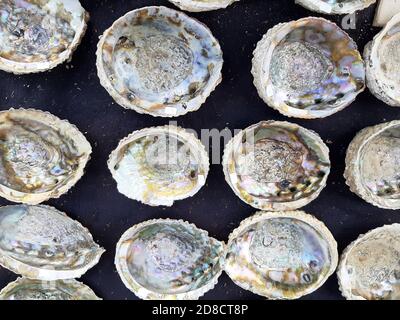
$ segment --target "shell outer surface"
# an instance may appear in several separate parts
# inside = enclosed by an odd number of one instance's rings
[[[269,30],[258,44],[254,52],[252,72],[255,85],[261,98],[270,106],[286,116],[309,119],[322,118],[329,116],[343,109],[352,103],[358,94],[365,89],[365,66],[356,44],[346,33],[335,24],[322,18],[310,17],[295,21],[279,24]]]
[[[134,226],[126,231],[117,244],[115,262],[117,270],[126,287],[141,299],[152,300],[196,300],[214,287],[223,269],[225,250],[224,243],[209,237],[207,232],[197,228],[192,224],[179,220],[159,219],[144,222]]]
[[[177,6],[182,10],[193,12],[197,12],[210,11],[225,8],[235,2],[240,0],[168,0],[172,3]]]
[[[48,281],[35,280],[26,278],[19,278],[15,281],[10,283],[0,291],[0,300],[101,300],[89,287],[73,279],[64,280]]]
[[[198,21],[189,17],[183,13],[164,7],[144,7],[130,12],[116,21],[102,36],[98,45],[97,56],[97,63],[98,75],[103,86],[119,105],[125,108],[134,110],[138,112],[163,117],[175,117],[200,108],[210,94],[222,80],[221,72],[223,63],[221,47],[208,28]]]
[[[346,248],[342,255],[337,273],[340,289],[344,297],[349,300],[400,300],[400,269],[399,265],[400,257],[400,224],[393,224],[384,226],[370,231],[360,237]]]
[[[400,209],[400,196],[398,170],[400,162],[400,121],[396,120],[390,122],[366,128],[360,131],[349,145],[346,156],[346,167],[344,175],[347,184],[353,192],[366,201],[376,206],[386,209]]]
[[[230,278],[240,287],[270,299],[297,299],[318,289],[335,271],[338,260],[337,244],[331,233],[324,224],[312,216],[300,211],[286,211],[284,212],[259,212],[242,222],[239,227],[231,233],[227,247],[227,254],[225,264],[225,270]]]
[[[292,210],[302,207],[315,199],[325,186],[330,170],[329,149],[317,134],[300,126],[288,122],[270,121],[263,121],[245,129],[234,137],[225,147],[223,159],[223,168],[226,181],[240,199],[257,209],[272,211]]]
[[[71,58],[73,53],[80,43],[85,33],[89,16],[78,0],[5,0],[0,3],[1,18],[0,23],[0,70],[20,74],[43,72],[51,69]]]
[[[364,56],[366,64],[367,85],[371,92],[379,99],[391,106],[400,107],[400,77],[398,71],[400,67],[400,14],[397,14],[390,20],[382,31],[376,35],[372,41],[366,45],[364,52]]]
[[[209,158],[204,146],[193,134],[181,128],[174,126],[163,126],[159,127],[147,128],[134,132],[120,142],[117,148],[111,153],[108,163],[109,170],[117,184],[119,192],[130,198],[152,206],[172,206],[174,201],[184,199],[195,195],[201,188],[205,184],[209,169]]]
[[[4,267],[27,278],[50,281],[54,280],[78,278],[91,268],[97,264],[104,250],[95,243],[89,231],[78,222],[73,220],[53,207],[41,205],[35,206],[15,205],[0,207],[0,264]]]
[[[313,11],[325,14],[351,14],[357,11],[362,10],[370,6],[376,2],[376,0],[333,0],[296,0],[296,3],[312,11]]]
[[[68,191],[83,176],[85,167],[90,158],[92,150],[90,144],[78,129],[67,121],[62,120],[47,112],[31,109],[12,109],[0,112],[0,195],[10,201],[29,204],[38,204],[52,198],[57,198]]]

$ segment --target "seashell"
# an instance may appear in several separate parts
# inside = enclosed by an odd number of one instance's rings
[[[182,10],[184,10],[192,12],[197,12],[210,11],[225,8],[232,4],[233,3],[240,0],[168,0],[172,3],[178,7]]]
[[[398,120],[366,128],[359,132],[348,147],[346,158],[346,169],[344,175],[347,183],[352,191],[366,201],[376,206],[387,209],[400,209],[400,177],[398,173],[398,169],[400,165],[400,122]]]
[[[252,71],[255,85],[261,98],[270,106],[286,116],[310,119],[327,117],[343,109],[352,103],[358,94],[365,89],[365,70],[363,61],[356,44],[346,33],[335,24],[322,18],[309,17],[294,21],[277,25],[268,32],[258,44],[254,54]]]
[[[349,300],[400,300],[400,224],[394,224],[375,229],[360,237],[346,248],[341,257],[337,274],[338,276],[340,289],[344,297]]]
[[[369,42],[365,48],[364,55],[366,62],[367,85],[371,92],[379,99],[391,106],[400,107],[400,75],[398,71],[400,67],[400,14],[397,14],[391,19],[383,30],[375,37],[373,41]]]
[[[78,0],[1,0],[0,5],[0,70],[20,74],[42,72],[53,68],[71,58],[73,53],[80,43],[85,33],[89,16]]]
[[[89,287],[73,279],[66,280],[48,281],[34,280],[26,278],[18,278],[17,280],[7,285],[0,293],[0,300],[101,300]]]
[[[314,291],[323,285],[336,268],[338,259],[337,244],[331,233],[324,224],[312,216],[300,211],[288,211],[284,212],[260,212],[242,222],[238,228],[231,233],[227,247],[227,254],[225,264],[225,270],[231,279],[242,288],[270,299],[297,299]]]
[[[279,211],[296,209],[306,205],[316,198],[325,186],[330,170],[329,149],[316,133],[292,123],[275,121],[263,121],[245,129],[235,136],[225,147],[223,161],[223,168],[226,181],[240,199],[257,209]]]
[[[342,14],[351,14],[357,11],[365,9],[375,3],[376,3],[376,0],[296,0],[296,3],[312,11],[317,12],[324,14],[329,14],[333,15],[337,14],[341,15]]]
[[[70,279],[79,277],[92,267],[97,264],[104,250],[94,242],[88,230],[65,214],[52,207],[41,205],[36,206],[20,205],[0,207],[0,265],[14,272],[30,279],[47,280]]]
[[[120,142],[117,148],[111,153],[108,163],[108,167],[117,185],[119,192],[130,198],[152,206],[172,206],[175,201],[190,197],[197,193],[205,183],[209,169],[209,159],[204,146],[194,135],[181,128],[173,126],[162,126],[142,129],[134,132]]]
[[[156,300],[196,300],[214,287],[223,270],[224,243],[209,237],[207,232],[200,229],[193,225],[181,220],[159,219],[144,222],[134,226],[125,232],[117,244],[115,263],[119,274],[126,287],[141,299]]]
[[[91,151],[91,146],[82,133],[74,126],[65,120],[61,120],[50,113],[31,109],[12,109],[0,112],[0,195],[10,201],[31,204],[37,204],[52,198],[57,198],[68,191],[83,176],[85,167],[90,157]]]
[[[199,109],[206,99],[221,81],[221,72],[223,61],[220,45],[206,26],[182,13],[165,7],[152,6],[134,10],[117,20],[109,29],[105,31],[98,45],[97,56],[97,63],[98,75],[103,86],[119,105],[128,109],[133,109],[138,112],[163,117],[174,117]]]

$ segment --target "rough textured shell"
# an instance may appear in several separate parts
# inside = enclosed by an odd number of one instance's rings
[[[322,18],[308,17],[296,21],[280,24],[270,29],[257,46],[254,52],[252,72],[255,85],[261,98],[270,106],[286,116],[309,119],[326,117],[343,109],[352,103],[358,94],[365,89],[365,70],[364,63],[355,43],[346,33],[335,24]]]
[[[97,56],[97,63],[98,75],[103,86],[120,106],[129,109],[133,109],[138,112],[163,117],[175,117],[200,108],[210,94],[222,80],[221,72],[223,61],[220,45],[206,26],[182,13],[165,7],[144,7],[130,12],[116,21],[109,29],[105,31],[98,45]]]
[[[15,281],[10,283],[0,291],[0,300],[101,300],[89,287],[73,279],[67,280],[46,281],[36,280],[25,278],[19,278]]]
[[[57,198],[68,191],[83,176],[85,167],[92,151],[89,143],[84,136],[76,127],[65,120],[61,120],[50,113],[31,109],[12,109],[0,112],[0,144],[1,148],[0,153],[1,158],[0,165],[0,195],[10,201],[31,204],[37,204],[52,198]]]
[[[94,242],[89,231],[78,222],[73,220],[53,207],[41,205],[36,206],[16,205],[0,207],[0,264],[6,268],[29,279],[51,280],[78,278],[91,268],[97,264],[104,250]]]
[[[337,244],[331,233],[324,224],[312,216],[300,211],[287,211],[283,212],[260,212],[242,222],[239,227],[231,233],[227,247],[227,254],[225,264],[225,270],[231,279],[239,286],[256,294],[264,296],[270,299],[297,299],[318,289],[332,275],[336,268],[338,260]]]
[[[173,126],[162,126],[142,129],[134,132],[120,142],[117,148],[111,153],[108,163],[108,167],[117,185],[119,192],[130,198],[152,206],[172,206],[174,201],[184,199],[195,195],[205,184],[209,169],[209,158],[204,146],[193,134],[181,128]]]
[[[304,206],[317,198],[320,193],[325,186],[330,170],[329,149],[315,132],[311,131],[292,123],[275,121],[263,121],[245,129],[235,136],[225,147],[223,159],[223,168],[226,181],[238,197],[255,208],[270,211],[292,210]]]
[[[303,6],[308,9],[317,12],[325,14],[351,14],[357,11],[362,10],[370,6],[376,2],[376,0],[333,0],[296,0],[296,3]]]
[[[209,237],[207,232],[197,228],[192,224],[179,220],[159,219],[144,222],[134,226],[126,231],[117,244],[115,262],[119,275],[126,286],[141,299],[154,300],[193,300],[197,299],[213,288],[222,272],[224,260],[225,248],[224,243]]]
[[[192,12],[198,12],[215,10],[225,8],[235,2],[240,0],[168,0],[172,3],[179,7],[180,9]]]
[[[344,297],[349,300],[399,300],[400,298],[400,224],[394,224],[378,228],[370,231],[366,234],[361,236],[355,241],[348,246],[342,254],[337,274],[338,276],[340,289]]]
[[[352,191],[366,201],[376,206],[387,209],[400,209],[400,198],[398,170],[400,162],[400,121],[394,121],[366,128],[360,131],[349,145],[346,156],[346,167],[344,175],[346,182]]]
[[[1,18],[0,23],[0,36],[2,40],[0,44],[0,69],[17,74],[41,72],[49,70],[71,58],[73,53],[81,41],[85,33],[89,16],[78,0],[5,0],[0,3]]]
[[[381,32],[365,47],[364,54],[366,65],[367,85],[371,92],[378,98],[391,106],[400,107],[400,78],[398,70],[400,69],[400,14],[397,14],[392,18]]]

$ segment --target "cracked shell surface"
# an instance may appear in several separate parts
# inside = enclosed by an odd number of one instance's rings
[[[0,264],[4,267],[27,278],[42,280],[54,280],[78,278],[91,268],[97,264],[104,250],[95,243],[89,231],[78,222],[73,220],[63,213],[52,207],[41,205],[35,206],[19,205],[0,207]]]
[[[400,224],[394,224],[375,229],[360,237],[346,248],[342,255],[337,274],[341,291],[345,298],[349,300],[400,300]]]
[[[116,21],[109,29],[105,31],[98,45],[97,58],[97,65],[98,73],[101,83],[118,104],[127,109],[133,109],[138,112],[163,117],[174,117],[199,109],[206,99],[221,81],[221,72],[223,61],[220,45],[206,26],[198,21],[189,17],[183,13],[164,7],[153,7],[140,8],[130,12]]]
[[[317,134],[300,126],[288,122],[270,121],[263,121],[245,129],[235,136],[225,147],[223,161],[223,168],[226,181],[238,197],[248,204],[258,209],[270,211],[292,210],[302,207],[315,199],[325,186],[330,170],[329,149]]]
[[[379,99],[391,106],[400,107],[400,74],[398,71],[400,68],[400,14],[397,14],[392,18],[381,32],[374,37],[373,41],[369,42],[365,48],[364,54],[366,62],[367,85],[371,92]]]
[[[74,51],[79,44],[86,30],[86,23],[89,17],[78,0],[1,0],[0,5],[0,69],[9,72],[20,74],[39,72],[49,70],[71,58]]]
[[[172,3],[177,6],[182,10],[184,10],[192,12],[199,12],[215,10],[225,8],[235,2],[240,0],[168,0]]]
[[[365,9],[375,3],[376,3],[376,0],[296,0],[296,3],[312,11],[313,11],[325,14],[351,14],[357,11]]]
[[[12,109],[0,112],[0,195],[10,201],[31,204],[37,204],[52,198],[56,198],[67,192],[84,175],[84,169],[90,157],[92,151],[89,143],[84,136],[76,127],[65,120],[61,120],[50,113],[31,109]]]
[[[311,293],[323,285],[336,268],[338,259],[337,244],[331,233],[324,224],[312,216],[300,211],[287,211],[283,212],[261,212],[243,221],[239,227],[231,233],[227,247],[227,254],[225,264],[225,270],[231,279],[242,288],[270,299],[296,299]]]
[[[270,106],[286,116],[310,119],[327,117],[343,109],[352,103],[358,94],[365,89],[365,70],[364,63],[355,43],[346,33],[335,24],[322,18],[308,17],[296,21],[280,24],[269,30],[268,32],[258,44],[254,54],[252,71],[255,85],[261,98]]]
[[[225,248],[224,243],[208,236],[207,232],[181,220],[159,219],[144,222],[134,226],[124,233],[117,245],[115,263],[119,274],[125,285],[141,299],[154,300],[195,300],[213,288],[222,272]]]
[[[16,281],[12,282],[0,291],[0,300],[101,300],[89,287],[73,279],[66,280],[46,281],[36,280],[25,278],[18,278]]]
[[[387,209],[400,209],[400,176],[398,170],[400,166],[400,121],[394,121],[366,128],[360,131],[349,145],[346,156],[346,169],[344,175],[347,183],[352,191],[366,201],[376,206]]]
[[[173,126],[162,126],[142,129],[134,132],[120,142],[118,146],[111,154],[108,162],[108,166],[117,185],[119,192],[130,198],[152,206],[172,206],[174,201],[184,199],[195,195],[205,183],[209,169],[209,158],[204,146],[194,135],[181,128]]]

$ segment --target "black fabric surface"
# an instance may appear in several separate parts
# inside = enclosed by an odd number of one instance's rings
[[[2,111],[11,107],[37,108],[48,111],[61,118],[67,119],[85,133],[94,150],[85,175],[69,193],[46,203],[64,211],[90,229],[96,241],[107,250],[100,262],[81,279],[103,299],[133,299],[137,298],[122,284],[113,263],[116,243],[124,231],[136,223],[155,218],[172,218],[189,220],[218,239],[227,240],[229,234],[241,221],[256,211],[237,198],[225,182],[221,165],[212,165],[206,185],[195,197],[178,202],[171,208],[151,207],[140,204],[119,194],[106,165],[108,156],[122,138],[135,130],[146,127],[168,124],[169,120],[136,113],[119,107],[100,85],[95,65],[95,54],[98,38],[113,21],[132,9],[150,5],[163,5],[176,8],[165,0],[82,0],[83,6],[90,12],[91,18],[86,35],[70,63],[64,64],[49,72],[34,75],[18,76],[0,72],[0,105]],[[357,132],[367,126],[399,118],[399,109],[389,107],[372,96],[366,89],[349,108],[328,118],[317,120],[288,119],[264,104],[257,94],[250,71],[252,54],[256,44],[268,29],[278,23],[318,14],[306,10],[294,4],[294,0],[242,0],[224,10],[205,13],[189,14],[208,25],[221,44],[224,54],[223,82],[199,110],[176,119],[178,126],[199,130],[203,128],[232,129],[241,129],[259,121],[272,119],[291,121],[318,132],[331,149],[332,170],[327,186],[317,199],[303,209],[319,218],[329,227],[339,244],[340,252],[360,234],[376,227],[400,221],[400,213],[376,208],[366,203],[350,192],[343,179],[345,151],[348,145]],[[216,288],[205,295],[204,299],[260,299],[256,295],[240,289],[223,273]],[[348,31],[363,51],[364,45],[380,30],[372,28],[373,7],[357,14],[357,29]],[[322,288],[302,299],[341,299],[336,276],[332,275]],[[18,276],[0,267],[0,288]],[[341,17],[326,17],[336,22],[341,22]],[[10,204],[5,200],[0,198],[0,205]]]

